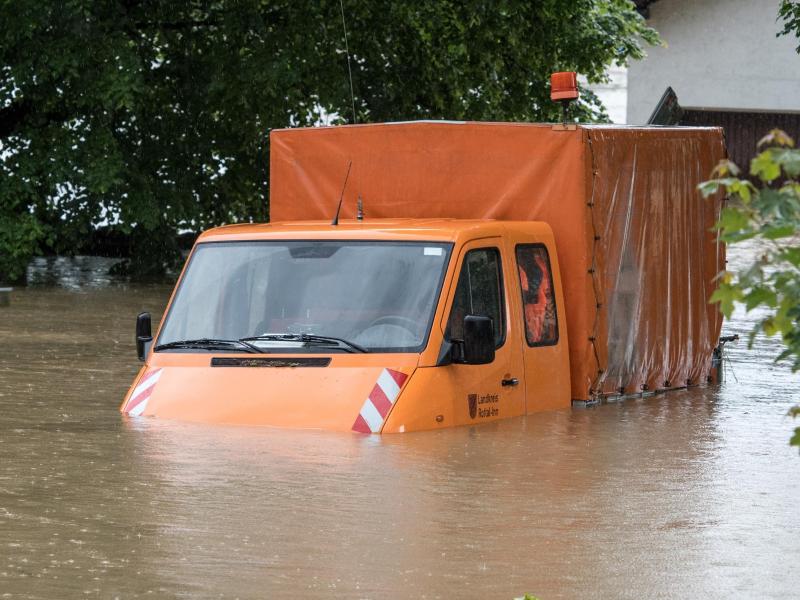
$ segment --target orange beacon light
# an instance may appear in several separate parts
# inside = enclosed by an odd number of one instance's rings
[[[577,76],[575,72],[556,72],[551,75],[551,101],[560,102],[562,109],[562,119],[565,127],[567,123],[567,114],[569,103],[575,100],[580,96],[577,87]]]
[[[577,85],[577,76],[575,72],[556,72],[551,75],[551,98],[553,101],[576,100],[579,96]]]

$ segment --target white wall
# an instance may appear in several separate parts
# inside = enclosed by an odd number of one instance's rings
[[[644,124],[667,86],[672,86],[682,107],[696,108],[780,111],[800,111],[800,56],[794,51],[799,42],[795,36],[775,37],[781,26],[777,21],[778,0],[659,0],[650,6],[649,24],[658,31],[669,47],[648,49],[648,58],[629,64],[627,118],[629,124]]]
[[[610,118],[613,123],[622,124],[626,123],[627,102],[628,98],[627,87],[627,68],[613,65],[608,68],[607,73],[610,79],[608,83],[591,85],[590,89],[599,97],[606,109]]]

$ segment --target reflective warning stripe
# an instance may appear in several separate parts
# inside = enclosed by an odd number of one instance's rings
[[[405,374],[394,371],[389,371],[388,369],[384,369],[378,379],[378,385],[390,400],[393,404],[399,394],[402,383],[406,378]],[[398,375],[402,377],[399,384],[395,377]]]
[[[132,416],[138,416],[143,413],[147,405],[149,398],[152,393],[154,388],[162,373],[162,369],[158,368],[148,372],[141,379],[139,383],[133,392],[125,408],[124,412]]]
[[[365,421],[371,432],[378,432],[383,424],[384,418],[371,401],[368,399],[364,404],[361,410],[360,415]]]
[[[354,431],[365,433],[379,433],[393,405],[399,396],[402,386],[408,377],[406,374],[389,369],[383,369],[369,396],[365,401],[352,427]]]

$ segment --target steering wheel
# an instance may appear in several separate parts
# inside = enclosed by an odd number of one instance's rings
[[[408,330],[411,334],[416,335],[416,333],[419,329],[419,324],[412,319],[397,315],[387,315],[374,319],[364,330],[381,325],[394,325],[402,328]]]

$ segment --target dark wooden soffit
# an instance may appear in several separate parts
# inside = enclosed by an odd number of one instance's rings
[[[772,129],[777,128],[784,131],[797,142],[800,141],[800,113],[769,112],[728,111],[693,109],[684,109],[681,125],[708,126],[721,126],[724,130],[729,158],[746,172],[749,166],[749,161],[755,156],[757,143]]]

